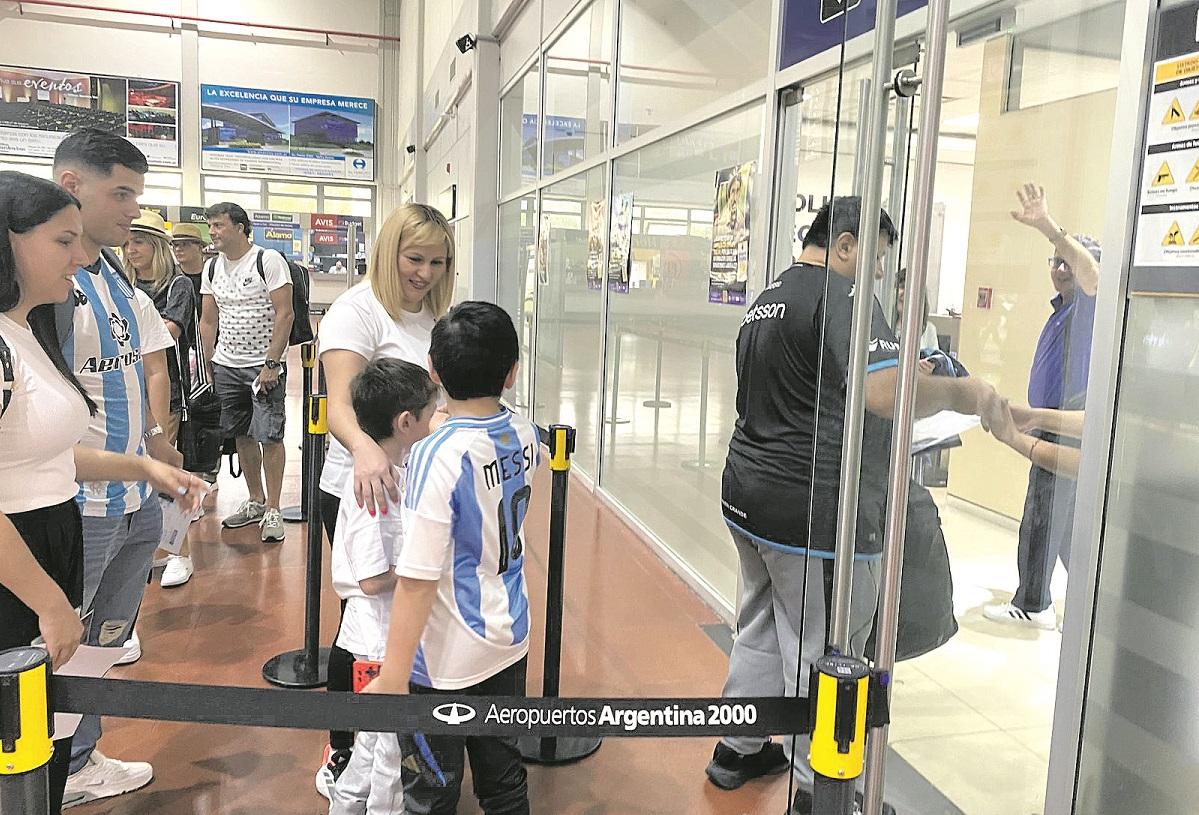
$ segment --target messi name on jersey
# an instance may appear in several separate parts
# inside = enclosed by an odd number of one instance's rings
[[[484,467],[486,485],[489,490],[498,486],[503,482],[520,476],[534,468],[536,460],[536,453],[534,444],[529,444],[497,458]]]

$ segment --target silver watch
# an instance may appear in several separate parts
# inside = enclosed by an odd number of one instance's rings
[[[147,440],[164,434],[164,430],[158,425],[154,425],[146,430],[144,434],[144,439]]]

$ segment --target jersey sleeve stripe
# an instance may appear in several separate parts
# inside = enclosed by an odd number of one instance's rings
[[[409,461],[408,480],[408,485],[415,488],[429,459],[429,451],[439,438],[452,430],[444,425],[429,436],[417,443],[414,447]],[[415,496],[415,489],[407,491],[405,504],[410,507],[415,505],[415,499],[409,504],[407,500],[408,495]]]
[[[444,434],[427,446],[427,452],[421,457],[419,477],[412,482],[416,484],[412,505],[414,509],[420,501],[430,471],[439,449],[453,434],[453,428],[448,428]]]
[[[481,637],[486,639],[486,624],[482,612],[482,588],[478,572],[483,558],[483,520],[475,489],[474,468],[468,453],[463,453],[461,474],[454,488],[451,500],[453,512],[452,549],[454,596],[459,615],[465,624]]]
[[[867,372],[870,373],[898,366],[898,359],[889,359],[885,360],[882,360],[872,363],[867,366]]]

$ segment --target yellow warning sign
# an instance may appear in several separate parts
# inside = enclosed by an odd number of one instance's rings
[[[1199,161],[1197,161],[1190,172],[1187,178],[1187,183],[1192,184],[1199,183]]]
[[[1162,242],[1162,246],[1178,246],[1180,247],[1185,245],[1185,241],[1178,222],[1176,220],[1172,225],[1169,231]]]
[[[1170,106],[1163,120],[1163,125],[1173,125],[1185,121],[1186,117],[1177,96],[1172,101]]]
[[[1191,114],[1190,119],[1191,121],[1199,120],[1199,103],[1197,103]]]
[[[1157,187],[1173,185],[1176,183],[1171,170],[1167,162],[1163,162],[1152,183],[1152,187]]]
[[[1192,246],[1199,246],[1199,229],[1197,229],[1193,235],[1189,243]]]

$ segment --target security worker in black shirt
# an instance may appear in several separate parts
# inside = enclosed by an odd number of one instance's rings
[[[807,693],[809,666],[827,650],[847,382],[861,202],[857,197],[838,197],[820,210],[805,238],[801,257],[758,297],[746,313],[737,341],[737,419],[723,475],[722,509],[739,555],[742,587],[735,640],[723,694],[727,697],[790,696]],[[851,652],[860,657],[872,628],[877,602],[899,345],[877,300],[873,309],[866,390],[855,563],[852,571]],[[717,745],[706,775],[718,788],[735,789],[754,777],[784,772],[790,763],[783,745],[762,738],[726,737]],[[946,410],[979,415],[998,395],[981,380],[919,375],[916,399],[917,417]],[[812,771],[806,759],[810,741],[801,735],[795,743],[797,792],[791,813],[805,815],[811,811]],[[881,212],[878,277],[882,276],[881,258],[896,239],[896,228],[886,212]]]

